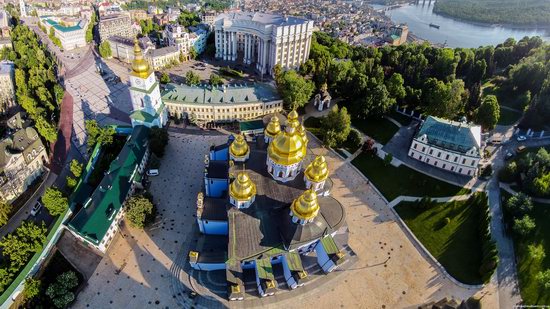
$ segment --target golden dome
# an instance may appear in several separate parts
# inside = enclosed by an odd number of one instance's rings
[[[307,133],[305,128],[303,124],[301,124],[297,127],[297,131],[298,133],[302,138],[305,143],[305,146],[307,146],[308,140]]]
[[[235,157],[241,158],[246,156],[249,151],[249,147],[243,136],[239,134],[240,135],[236,135],[234,140],[231,144],[229,150],[232,156]]]
[[[297,110],[293,110],[288,114],[287,119],[290,123],[290,121],[298,120],[298,116],[299,116],[297,112],[295,111]]]
[[[313,182],[321,182],[327,179],[328,177],[329,172],[327,164],[324,156],[317,156],[314,160],[314,161],[309,164],[305,171],[305,175],[307,179]]]
[[[137,39],[135,39],[134,42],[134,59],[132,62],[132,74],[135,76],[142,78],[147,78],[152,72],[148,63],[144,58],[140,47]]]
[[[265,131],[265,135],[269,137],[273,138],[281,132],[281,128],[278,117],[274,116],[270,119],[270,121],[266,127]]]
[[[317,216],[320,208],[317,199],[317,194],[311,189],[304,192],[301,196],[294,200],[291,206],[291,210],[294,216],[298,217],[300,219],[305,220],[309,220]]]
[[[271,160],[277,164],[285,166],[296,164],[302,161],[306,154],[306,150],[305,143],[297,131],[298,122],[291,122],[287,124],[286,131],[276,136],[269,145],[268,150],[268,155]]]
[[[236,200],[243,201],[247,201],[254,197],[256,193],[256,186],[251,180],[249,176],[246,172],[242,171],[238,173],[238,174],[236,179],[231,183],[229,191],[230,196]]]

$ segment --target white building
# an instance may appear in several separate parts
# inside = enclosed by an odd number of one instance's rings
[[[14,83],[14,63],[6,61],[2,61],[0,64],[0,114],[4,114],[9,112],[13,108],[16,106],[15,92]]]
[[[166,45],[171,46],[176,46],[178,50],[186,56],[189,52],[189,34],[186,29],[178,24],[167,24],[164,33],[164,37]]]
[[[216,122],[228,122],[238,120],[248,120],[283,111],[283,103],[276,90],[267,84],[260,84],[258,83],[251,86],[247,85],[226,85],[218,87],[212,87],[209,85],[200,85],[196,86],[168,84],[162,94],[163,101],[171,117],[187,119],[192,119],[199,123]]]
[[[168,46],[163,48],[155,49],[149,49],[145,55],[145,58],[149,63],[153,70],[159,70],[169,65],[179,62],[181,52],[177,48],[176,46]]]
[[[135,34],[132,28],[132,23],[129,14],[114,14],[110,15],[101,16],[98,25],[99,32],[101,43],[109,39],[109,37],[116,35],[121,37],[134,38]]]
[[[412,141],[408,155],[413,158],[436,167],[456,173],[469,176],[473,176],[477,175],[479,162],[481,158],[481,126],[446,120],[429,116],[420,126]]]
[[[208,35],[209,34],[207,30],[202,28],[196,27],[190,27],[191,32],[189,35],[189,50],[192,46],[193,47],[197,53],[198,54],[199,54],[203,53],[206,47],[206,42]]]
[[[85,33],[86,35],[86,29],[88,22],[84,20],[73,21],[67,20],[62,20],[58,18],[54,17],[50,17],[46,18],[42,18],[41,22],[46,28],[48,34],[53,26],[55,37],[59,38],[62,46],[65,50],[69,50],[81,47],[86,46]]]
[[[313,21],[296,17],[287,17],[261,13],[239,12],[234,12],[219,15],[216,19],[214,25],[215,30],[216,58],[231,61],[241,61],[248,65],[254,65],[259,74],[273,74],[274,65],[278,64],[284,69],[296,68],[308,59],[313,29]]]

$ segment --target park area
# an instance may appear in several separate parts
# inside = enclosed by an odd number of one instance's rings
[[[423,174],[403,165],[396,167],[390,165],[386,165],[382,159],[372,154],[362,153],[352,161],[352,164],[360,170],[376,187],[384,196],[389,201],[390,201],[402,195],[422,197],[426,196],[433,197],[442,197],[468,194],[471,190],[447,183]]]
[[[424,246],[455,279],[466,284],[480,284],[486,280],[480,273],[483,257],[483,242],[480,236],[480,217],[484,208],[471,200],[446,203],[437,203],[425,200],[418,202],[403,202],[397,205],[395,209],[401,218]]]
[[[399,127],[386,118],[370,118],[366,119],[352,119],[352,125],[359,130],[371,138],[377,141],[378,143],[385,144],[391,140],[391,139],[399,129]]]

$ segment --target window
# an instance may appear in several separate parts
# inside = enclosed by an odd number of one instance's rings
[[[448,153],[446,156],[446,160],[448,160],[450,156]]]
[[[436,160],[434,163],[434,166],[438,167],[436,166],[438,166],[438,162]]]
[[[462,173],[462,168],[459,168],[459,171],[457,172]]]
[[[472,166],[476,165],[475,164],[475,160],[472,160]]]
[[[422,152],[425,152],[426,148],[427,147],[423,147],[422,150]]]
[[[415,149],[417,149],[417,144],[415,143],[413,147]]]
[[[426,163],[429,163],[430,161],[429,157],[426,161]]]
[[[446,168],[446,164],[443,164],[442,168],[445,169]]]
[[[458,158],[459,157],[455,157],[454,160],[455,164],[457,162]]]
[[[462,164],[465,164],[466,163],[466,159],[464,158],[462,162]]]
[[[430,150],[429,154],[432,155],[433,153],[433,149],[430,149]]]
[[[438,152],[437,157],[439,158],[441,156],[441,152]]]
[[[454,171],[454,166],[451,166],[451,171]]]

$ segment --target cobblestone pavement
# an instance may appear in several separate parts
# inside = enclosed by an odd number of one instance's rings
[[[204,155],[211,144],[223,142],[226,137],[213,135],[205,136],[171,132],[171,139],[160,169],[160,175],[152,179],[151,191],[159,208],[160,215],[151,228],[141,231],[124,226],[83,291],[78,296],[74,308],[156,308],[190,307],[206,303],[208,308],[232,308],[253,307],[250,302],[222,302],[212,297],[192,300],[187,297],[182,286],[189,286],[189,272],[186,259],[187,247],[195,241],[196,223],[193,216],[196,196],[201,187]],[[253,303],[264,308],[302,308],[306,302],[310,308],[415,308],[422,303],[447,297],[464,299],[474,294],[483,295],[484,308],[497,308],[494,285],[489,285],[481,291],[459,287],[443,277],[431,263],[424,258],[395,221],[395,217],[383,201],[357,172],[333,153],[319,146],[315,140],[310,140],[310,147],[313,153],[326,155],[334,184],[332,195],[342,203],[346,210],[349,229],[349,246],[357,253],[358,261],[333,279],[318,287],[305,289],[291,298],[268,297]],[[213,273],[207,276],[215,282],[217,274]]]

